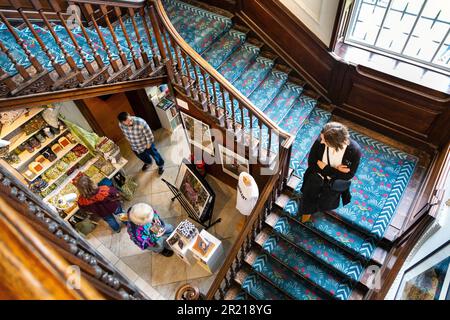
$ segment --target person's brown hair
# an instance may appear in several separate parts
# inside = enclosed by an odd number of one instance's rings
[[[329,122],[323,127],[322,132],[325,142],[331,147],[337,150],[339,150],[343,148],[349,143],[350,139],[349,132],[346,126],[340,123],[336,122]]]
[[[89,198],[97,194],[98,190],[98,186],[87,176],[83,175],[77,180],[76,184],[75,184],[81,196],[85,198]]]

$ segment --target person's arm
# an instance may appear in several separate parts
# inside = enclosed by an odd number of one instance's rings
[[[321,144],[319,139],[317,139],[313,145],[309,153],[308,160],[308,167],[313,169],[316,172],[320,173],[323,171],[322,170],[318,165],[318,161],[322,159],[319,155],[320,145]]]
[[[359,166],[360,161],[361,157],[361,152],[358,147],[355,146],[353,151],[352,149],[352,155],[350,160],[351,162],[350,171],[345,173],[329,165],[326,165],[322,172],[326,175],[333,179],[336,179],[349,180],[353,178]]]
[[[150,147],[154,141],[154,137],[152,132],[148,124],[143,120],[141,121],[142,129],[142,130],[147,142],[147,147],[150,148]]]

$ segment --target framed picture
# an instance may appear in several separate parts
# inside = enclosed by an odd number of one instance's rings
[[[398,290],[396,296],[396,300],[449,300],[450,266],[450,241],[447,241],[446,243],[434,251],[411,267],[406,270],[403,276]]]
[[[189,143],[194,145],[214,156],[214,145],[213,143],[209,125],[206,124],[197,119],[194,118],[183,112],[180,112],[181,116]]]
[[[236,179],[239,179],[239,175],[243,172],[249,173],[249,161],[243,157],[239,155],[228,149],[222,145],[219,145],[220,155],[220,160],[222,165],[223,171]]]
[[[180,169],[176,181],[176,186],[187,204],[194,213],[199,220],[203,220],[205,214],[210,202],[212,201],[214,196],[209,187],[205,183],[200,176],[199,176],[190,169],[184,161],[180,167]]]

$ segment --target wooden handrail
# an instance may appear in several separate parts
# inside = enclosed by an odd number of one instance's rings
[[[129,8],[133,8],[137,9],[143,7],[144,7],[147,1],[145,0],[116,0],[112,1],[102,0],[70,0],[71,3],[81,3],[95,5],[103,5],[115,7]]]
[[[68,287],[66,283],[66,273],[70,266],[35,230],[28,225],[17,210],[8,204],[5,199],[0,197],[0,299],[31,299],[100,300],[104,298],[84,278],[80,276],[80,288],[75,290]]]
[[[269,128],[275,133],[284,139],[283,146],[289,148],[294,141],[295,137],[282,129],[270,119],[260,110],[246,97],[239,91],[192,48],[189,45],[180,35],[171,22],[165,10],[161,0],[153,0],[159,18],[165,29],[181,49],[188,54],[189,58],[206,71],[207,74],[215,80],[213,81],[220,83],[230,94],[231,92],[234,99],[238,100],[238,105],[241,105],[252,112],[251,113],[259,119]]]
[[[264,212],[268,201],[270,201],[271,196],[278,186],[282,178],[282,170],[277,174],[272,176],[268,183],[265,186],[261,193],[257,203],[247,220],[243,230],[231,249],[224,263],[219,271],[206,296],[206,299],[210,300],[214,299],[214,297],[235,261],[240,251],[248,237],[252,233],[255,226],[261,218],[261,216]],[[288,150],[283,150],[280,157],[282,163],[288,159]]]

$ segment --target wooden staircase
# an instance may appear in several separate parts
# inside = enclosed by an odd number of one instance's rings
[[[85,97],[101,95],[159,84],[166,80],[165,59],[158,25],[152,5],[147,5],[147,1],[123,1],[113,4],[101,1],[72,1],[68,2],[52,0],[46,1],[9,1],[10,6],[0,8],[0,106],[11,106],[23,104],[34,105],[63,100],[68,97]],[[71,8],[75,8],[71,15],[66,14]]]

